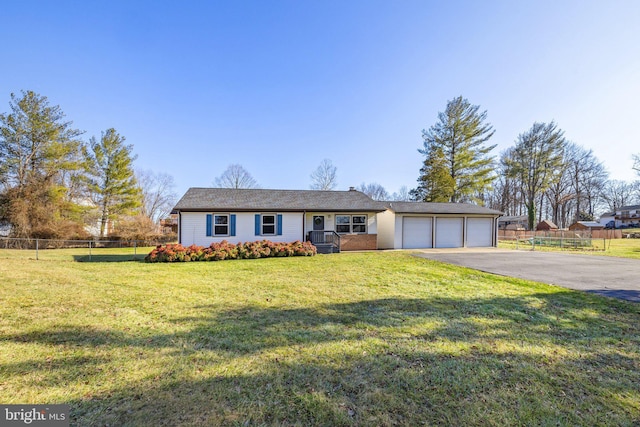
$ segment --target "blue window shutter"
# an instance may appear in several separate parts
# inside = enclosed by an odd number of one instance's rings
[[[230,217],[230,236],[235,236],[236,234],[236,216],[235,214],[231,214]]]
[[[255,235],[258,236],[261,234],[260,231],[260,223],[261,221],[260,214],[256,214],[255,217]]]
[[[282,214],[278,214],[277,217],[277,235],[282,235]]]
[[[207,214],[206,217],[206,236],[212,236],[212,214]]]

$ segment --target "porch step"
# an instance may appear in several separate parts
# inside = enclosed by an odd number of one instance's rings
[[[324,244],[318,243],[313,245],[317,247],[317,253],[321,254],[325,254],[338,253],[341,251],[332,244]]]

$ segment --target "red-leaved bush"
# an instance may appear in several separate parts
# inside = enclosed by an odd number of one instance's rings
[[[309,242],[302,242],[298,241],[287,243],[275,243],[267,240],[234,244],[225,241],[214,243],[207,247],[193,245],[186,247],[180,244],[159,245],[145,257],[145,262],[179,262],[202,261],[214,261],[230,259],[251,259],[271,257],[302,256],[312,256],[317,254],[317,248]]]

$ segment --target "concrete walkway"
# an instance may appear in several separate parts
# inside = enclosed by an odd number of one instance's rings
[[[425,250],[417,256],[501,275],[525,279],[622,299],[640,303],[640,260],[590,255],[569,254],[554,252],[539,252],[497,249],[480,249]]]

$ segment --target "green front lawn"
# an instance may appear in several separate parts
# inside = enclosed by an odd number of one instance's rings
[[[85,425],[425,425],[637,425],[640,414],[640,306],[550,286],[485,274],[410,256],[403,252],[372,252],[293,258],[171,264],[117,263],[80,263],[69,260],[36,261],[10,256],[0,260],[0,403],[69,403],[72,409],[72,424]]]

